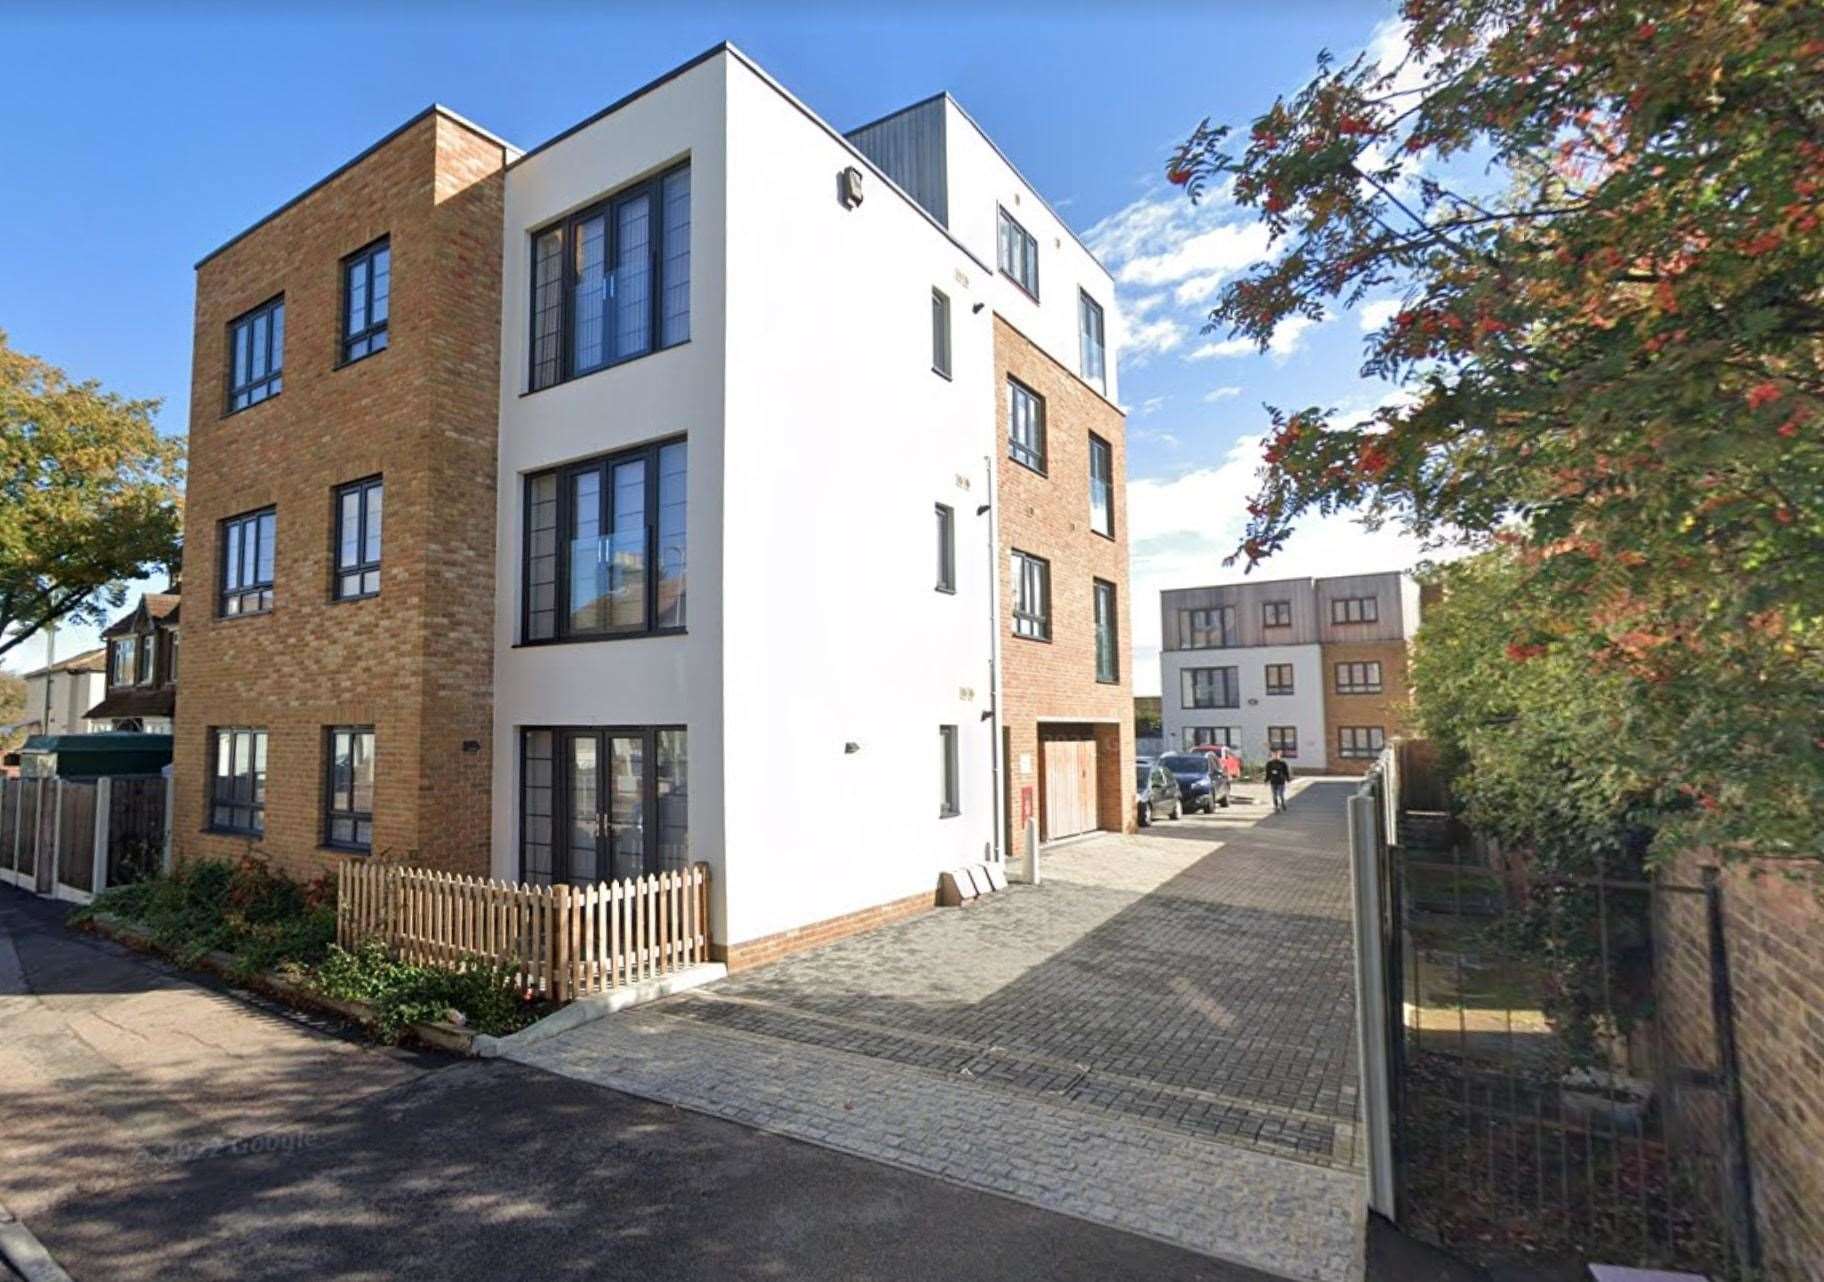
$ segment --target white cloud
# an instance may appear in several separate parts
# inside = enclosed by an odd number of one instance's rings
[[[1116,276],[1123,283],[1156,286],[1197,278],[1195,285],[1206,294],[1214,291],[1215,283],[1266,258],[1271,233],[1265,224],[1251,221],[1223,224],[1195,234],[1163,236],[1155,252],[1140,254],[1121,264]],[[1177,300],[1181,303],[1188,301],[1181,286]]]
[[[1120,328],[1119,353],[1129,364],[1141,364],[1152,355],[1172,351],[1181,345],[1185,338],[1186,326],[1169,318],[1148,319],[1132,317],[1125,319]]]
[[[1363,332],[1377,332],[1402,310],[1402,300],[1395,298],[1374,300],[1362,304],[1358,312],[1358,318]]]
[[[1283,362],[1302,348],[1304,333],[1319,323],[1304,315],[1293,314],[1282,319],[1269,339],[1268,352],[1277,362]],[[1187,354],[1185,359],[1192,361],[1246,356],[1256,354],[1259,346],[1247,336],[1205,343]]]
[[[1153,414],[1166,403],[1168,397],[1163,394],[1149,397],[1142,401],[1135,412],[1139,416],[1147,416]]]
[[[1215,403],[1227,399],[1239,396],[1243,390],[1240,386],[1220,386],[1205,394],[1202,399],[1206,403]]]

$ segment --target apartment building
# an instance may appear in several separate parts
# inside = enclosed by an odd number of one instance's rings
[[[1123,419],[1115,404],[1111,278],[947,94],[844,135],[731,46],[720,45],[524,154],[434,108],[200,266],[196,404],[192,448],[190,576],[222,585],[206,639],[187,636],[178,764],[191,850],[247,845],[314,867],[384,849],[444,867],[539,883],[619,878],[700,861],[710,864],[714,950],[738,966],[931,905],[940,869],[1001,856],[1032,813],[1047,838],[1129,823],[1125,764],[1132,754]],[[391,252],[384,358],[337,351],[373,337],[375,252]],[[238,404],[277,364],[224,365],[271,342],[287,327],[283,394]],[[284,309],[243,345],[240,327],[275,301]],[[338,398],[348,376],[370,379],[359,401]]]
[[[1391,573],[1294,579],[1169,590],[1162,593],[1162,689],[1165,742],[1174,748],[1217,743],[1238,749],[1249,762],[1258,762],[1277,749],[1300,772],[1363,773],[1387,740],[1407,730],[1411,704],[1406,652],[1420,621],[1420,589],[1409,573]]]

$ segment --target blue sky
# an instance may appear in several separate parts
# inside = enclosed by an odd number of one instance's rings
[[[945,87],[950,90],[1117,273],[1119,301],[1136,342],[1122,356],[1122,398],[1128,409],[1136,690],[1157,690],[1158,587],[1231,578],[1219,559],[1235,545],[1266,402],[1369,408],[1388,389],[1358,380],[1364,328],[1353,314],[1280,337],[1271,356],[1234,351],[1197,332],[1209,291],[1263,251],[1239,213],[1218,203],[1194,212],[1159,176],[1169,148],[1204,116],[1241,123],[1304,81],[1320,46],[1351,54],[1385,33],[1392,6],[1371,0],[1280,0],[1188,5],[1061,6],[925,5],[915,17],[863,5],[832,13],[807,5],[330,6],[9,6],[0,33],[16,57],[1,80],[0,323],[13,345],[129,395],[164,397],[161,430],[186,430],[194,261],[435,99],[522,146],[532,146],[719,40],[732,39],[833,124],[850,128]],[[1264,570],[1271,577],[1404,567],[1416,554],[1404,540],[1332,520],[1305,532]],[[42,661],[34,642],[12,655],[15,669]],[[90,638],[66,632],[57,648],[65,656]]]

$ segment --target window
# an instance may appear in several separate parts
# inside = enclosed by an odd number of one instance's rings
[[[1339,755],[1346,758],[1374,757],[1383,749],[1385,740],[1383,726],[1367,727],[1339,727],[1338,732]]]
[[[531,476],[526,481],[527,524],[523,636],[528,641],[599,638],[682,630],[686,620],[686,442],[674,441],[591,460]]]
[[[521,732],[521,879],[536,884],[568,883],[584,885],[685,868],[690,864],[687,733],[683,727],[607,727],[529,728]]]
[[[1267,695],[1290,695],[1294,693],[1293,664],[1265,664],[1265,689]]]
[[[223,617],[270,611],[273,605],[274,559],[276,509],[268,509],[222,521],[221,589],[219,611]]]
[[[1049,562],[1015,550],[1011,555],[1012,578],[1014,587],[1013,630],[1016,636],[1048,641],[1051,635],[1049,626],[1050,602]]]
[[[1017,380],[1009,379],[1009,454],[1012,459],[1043,475],[1046,468],[1046,429],[1043,399]]]
[[[282,295],[230,322],[228,412],[232,413],[277,395],[282,389],[284,321],[284,304]]]
[[[382,239],[345,260],[343,274],[343,318],[341,363],[349,363],[387,348],[390,287],[390,241]]]
[[[1268,752],[1277,751],[1287,758],[1297,757],[1297,735],[1295,726],[1268,726]]]
[[[155,672],[156,642],[154,635],[147,635],[136,639],[138,652],[134,680],[138,685],[148,685],[152,683]]]
[[[327,730],[327,768],[325,782],[325,844],[334,847],[362,851],[371,850],[374,785],[374,755],[375,739],[373,727],[340,726]]]
[[[1090,524],[1093,532],[1113,538],[1113,481],[1112,448],[1107,441],[1091,433],[1089,440],[1090,470]]]
[[[1095,579],[1093,586],[1095,638],[1096,644],[1096,680],[1105,683],[1115,683],[1119,680],[1118,657],[1118,638],[1116,608],[1116,592],[1113,584]]]
[[[1079,300],[1080,326],[1080,368],[1083,379],[1100,390],[1106,390],[1105,364],[1105,326],[1103,309],[1084,292],[1080,291]]]
[[[1181,674],[1181,708],[1236,708],[1240,706],[1238,672],[1236,667],[1204,667],[1182,669]]]
[[[1382,676],[1380,661],[1340,662],[1335,664],[1335,688],[1337,694],[1377,694],[1382,692]]]
[[[1214,648],[1225,648],[1233,643],[1235,631],[1235,606],[1220,606],[1211,608],[1180,611],[1179,626],[1181,648],[1193,649]]]
[[[1200,727],[1185,727],[1182,732],[1184,749],[1188,751],[1202,746],[1225,746],[1239,751],[1241,746],[1241,729],[1235,726],[1204,726]]]
[[[932,370],[948,380],[952,376],[951,345],[950,301],[943,292],[932,289]]]
[[[1365,623],[1378,621],[1378,603],[1376,597],[1357,597],[1355,598],[1338,598],[1331,601],[1330,615],[1332,624]]]
[[[334,592],[335,598],[346,600],[377,595],[380,589],[380,569],[383,515],[383,490],[381,478],[375,477],[342,487],[336,491],[336,562]]]
[[[956,585],[954,510],[945,504],[936,504],[935,509],[937,544],[937,565],[936,590],[947,593],[954,593]]]
[[[687,164],[628,189],[532,236],[531,347],[530,389],[534,391],[689,339],[690,170]]]
[[[940,725],[940,817],[953,817],[960,814],[960,777],[957,730],[956,725]]]
[[[1292,624],[1291,602],[1286,600],[1264,602],[1262,606],[1262,623],[1264,628],[1288,627]]]
[[[1036,300],[1039,294],[1038,247],[1036,239],[1003,209],[999,209],[999,269],[1011,278]]]
[[[133,683],[136,663],[137,638],[129,636],[110,642],[110,667],[109,684],[115,686],[125,686]]]
[[[259,729],[219,728],[211,731],[213,768],[210,784],[209,826],[212,830],[257,835],[263,835],[267,763],[267,731]]]

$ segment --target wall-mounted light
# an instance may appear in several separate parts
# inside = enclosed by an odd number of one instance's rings
[[[838,178],[838,187],[839,199],[845,208],[854,209],[862,203],[864,196],[863,186],[864,178],[863,172],[858,167],[850,166],[840,172]]]
[[[979,314],[985,304],[979,301],[974,303],[971,310],[973,314]]]
[[[854,741],[849,741],[844,744],[844,750],[845,754],[850,755],[860,752],[860,744]]]
[[[477,740],[469,739],[462,742],[462,752],[471,754],[480,752],[481,748],[481,743]]]

